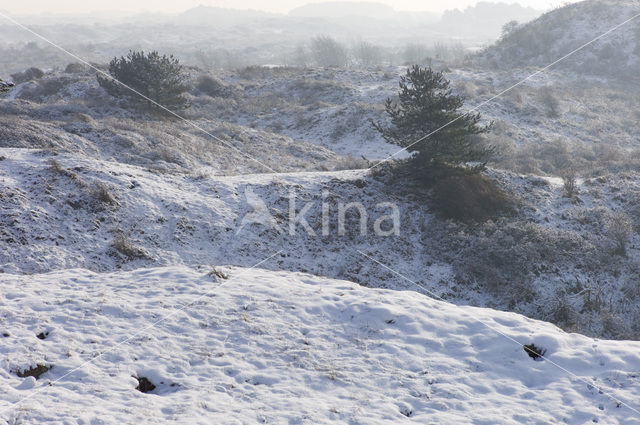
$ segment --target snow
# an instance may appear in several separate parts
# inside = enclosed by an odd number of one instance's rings
[[[78,268],[36,275],[0,275],[1,330],[11,335],[2,339],[0,418],[7,423],[104,423],[312,423],[445,423],[468,424],[520,423],[581,423],[640,424],[638,413],[610,399],[606,393],[636,409],[640,390],[640,342],[598,341],[576,334],[566,334],[554,326],[518,315],[471,307],[458,307],[408,291],[394,291],[366,288],[353,283],[291,272],[218,266],[229,279],[211,277],[210,268],[162,267],[99,274]],[[18,378],[13,372],[39,363],[54,366],[38,380]],[[531,360],[520,345],[532,343],[547,349],[546,360]],[[146,395],[136,390],[137,377],[147,377],[157,388]],[[50,333],[43,341],[35,337],[45,329]],[[571,376],[550,362],[570,370]]]
[[[51,96],[39,93],[40,83],[21,83],[2,102],[7,116],[0,158],[0,424],[240,423],[309,424],[335,423],[554,424],[640,424],[640,342],[599,340],[563,331],[549,323],[485,307],[514,310],[592,335],[638,339],[637,261],[640,257],[640,236],[631,236],[626,258],[597,259],[611,252],[604,218],[616,211],[635,211],[640,185],[637,173],[578,179],[580,195],[574,202],[562,197],[562,179],[488,170],[488,174],[523,200],[520,216],[486,223],[478,231],[438,218],[430,210],[428,193],[397,186],[391,188],[366,170],[326,171],[362,167],[354,158],[382,159],[397,151],[376,133],[369,122],[384,120],[382,101],[397,94],[397,78],[406,68],[392,66],[380,71],[276,68],[264,73],[249,69],[220,74],[235,96],[213,99],[195,91],[189,118],[234,146],[285,174],[252,174],[263,168],[177,122],[146,121],[105,98],[92,75],[67,76],[53,70],[42,81],[66,81],[66,86]],[[479,108],[485,119],[498,122],[495,137],[519,147],[551,144],[558,138],[596,148],[606,136],[611,145],[630,150],[638,144],[633,93],[600,90],[614,79],[599,74],[603,64],[579,85],[576,76],[556,68],[527,80],[510,93]],[[317,231],[321,223],[320,204],[326,192],[332,201],[361,201],[371,214],[378,202],[388,201],[400,206],[401,234],[383,238],[349,232],[319,237],[286,233],[287,196],[294,191],[299,207],[312,203],[306,218]],[[534,260],[536,278],[520,287],[514,278],[500,283],[502,293],[461,277],[461,266],[483,257],[465,257],[483,239],[497,243],[519,234],[508,229],[530,226],[531,246],[551,237],[549,257],[525,251],[523,260],[511,258],[514,268]],[[468,94],[471,109],[540,68],[521,68],[514,71],[459,69],[447,73],[456,91]],[[579,39],[563,38],[524,65],[545,65],[584,36],[604,30],[620,14],[611,9],[601,20],[577,19],[572,25]],[[635,40],[630,26],[614,36],[633,66]],[[549,86],[560,100],[558,117],[548,116],[539,95]],[[116,247],[116,236],[124,235],[140,255],[131,257]],[[522,347],[531,343],[545,350],[545,359],[532,360]],[[574,59],[600,57],[612,46],[604,43]],[[561,308],[575,313],[577,325],[568,325],[554,315]],[[422,290],[371,260],[378,260],[417,281]],[[116,201],[104,202],[91,191],[103,186]],[[146,394],[136,389],[143,376],[156,387]],[[44,366],[50,369],[38,377],[17,375]],[[637,9],[636,2],[624,1],[625,14]],[[608,298],[591,306],[591,292]],[[500,59],[504,49],[492,49],[485,54]],[[540,165],[534,172],[554,173]],[[517,292],[531,290],[531,300]]]

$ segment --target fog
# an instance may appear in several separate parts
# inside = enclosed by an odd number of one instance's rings
[[[430,59],[461,62],[465,56],[490,44],[500,36],[503,25],[510,21],[526,22],[540,15],[542,10],[515,4],[481,2],[471,7],[445,10],[442,14],[431,11],[407,11],[400,7],[418,7],[418,2],[394,3],[393,7],[383,2],[335,2],[304,4],[297,2],[280,3],[281,9],[293,7],[285,13],[237,9],[243,6],[250,7],[250,2],[234,3],[234,8],[200,6],[175,12],[161,3],[147,4],[155,12],[130,12],[116,11],[122,3],[109,2],[109,13],[79,13],[101,4],[95,3],[76,8],[76,2],[60,2],[52,12],[74,11],[74,14],[54,15],[43,13],[52,5],[33,2],[20,3],[20,7],[31,14],[17,17],[18,22],[29,25],[49,41],[74,52],[87,61],[104,63],[114,56],[121,55],[132,49],[159,50],[176,56],[186,64],[208,68],[230,69],[251,65],[288,65],[303,66],[322,63],[314,59],[310,48],[313,37],[330,36],[345,52],[344,65],[364,63],[368,66],[379,65],[391,66]],[[0,75],[8,75],[32,66],[48,69],[65,66],[69,58],[49,43],[0,17]]]
[[[122,0],[115,0],[107,2],[71,0],[63,0],[54,2],[42,0],[27,0],[4,5],[0,9],[14,13],[23,14],[58,13],[70,14],[75,13],[88,13],[98,11],[136,12],[147,11],[169,13],[177,13],[199,5],[240,9],[252,9],[278,13],[286,13],[295,8],[308,3],[320,3],[301,0],[275,0],[267,2],[259,0],[187,0],[178,2],[172,1],[142,0],[134,2]],[[441,12],[449,9],[464,8],[475,5],[478,0],[432,0],[428,1],[414,0],[382,0],[379,2],[393,7],[397,10]],[[558,5],[559,1],[549,0],[518,0],[509,2],[528,7],[545,10]]]

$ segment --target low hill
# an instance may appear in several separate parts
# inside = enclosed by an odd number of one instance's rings
[[[487,2],[478,2],[478,3],[463,10],[455,9],[445,11],[440,21],[437,25],[438,29],[459,35],[481,34],[488,38],[497,38],[500,34],[503,25],[514,20],[520,23],[527,22],[539,16],[541,12],[530,7],[524,7],[516,3],[512,4]]]
[[[619,28],[577,53],[557,64],[554,68],[569,71],[581,75],[592,75],[618,79],[637,78],[640,67],[640,16],[640,3],[633,0],[587,0],[554,10],[529,23],[517,27],[480,55],[481,61],[494,68],[505,69],[530,66],[541,67],[549,64],[635,16],[634,20]]]
[[[222,264],[250,267],[282,248],[282,254],[262,268],[296,271],[352,281],[373,287],[414,291],[419,289],[363,256],[360,252],[380,259],[450,302],[509,310],[558,324],[566,329],[604,338],[639,338],[638,321],[640,238],[635,234],[629,241],[625,256],[618,255],[610,232],[616,211],[628,211],[635,223],[640,222],[640,211],[636,203],[640,186],[637,172],[588,180],[579,186],[580,206],[563,196],[561,182],[494,172],[494,177],[523,204],[520,214],[473,226],[442,219],[434,213],[434,203],[425,194],[399,181],[391,188],[364,170],[233,176],[187,175],[92,158],[82,154],[29,149],[1,148],[0,157],[0,275],[11,273],[34,274],[79,267],[101,273],[145,267]],[[379,203],[392,203],[398,208],[398,234],[379,235],[374,228],[377,221],[392,212]],[[339,203],[359,202],[366,211],[362,233],[358,210],[351,209],[345,213],[343,233],[338,229]],[[267,211],[273,219],[270,223],[252,221],[258,211]],[[313,234],[291,215],[292,210],[303,217]],[[329,207],[327,232],[323,231],[325,206]],[[382,226],[389,229],[388,219]]]
[[[373,2],[361,2],[337,1],[335,2],[330,2],[312,3],[301,6],[294,9],[289,12],[289,16],[296,17],[340,18],[351,16],[355,16],[382,19],[388,19],[395,14],[395,10],[390,6],[381,3]]]
[[[206,6],[200,5],[186,11],[171,19],[171,24],[186,25],[204,25],[214,27],[231,27],[237,25],[247,24],[252,21],[262,19],[267,19],[276,15],[265,12],[253,10],[243,10]]]

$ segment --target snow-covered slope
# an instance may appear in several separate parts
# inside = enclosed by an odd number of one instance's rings
[[[562,62],[553,67],[575,72],[580,75],[596,75],[610,78],[637,79],[637,70],[640,65],[640,16],[640,3],[635,0],[585,0],[556,9],[527,24],[518,27],[481,55],[482,59],[492,66],[503,69],[525,66],[545,66],[563,56],[622,24],[629,19],[636,18]]]
[[[199,172],[204,171],[215,174],[233,174],[277,171],[326,170],[335,169],[342,158],[325,148],[275,133],[244,127],[219,120],[209,112],[195,118],[190,115],[190,110],[182,113],[191,123],[131,110],[100,88],[93,72],[73,73],[51,72],[41,79],[20,84],[0,100],[0,146],[47,149],[54,151],[80,153],[85,156],[154,168],[163,171]]]
[[[492,175],[521,202],[520,214],[473,226],[443,220],[432,213],[428,194],[402,182],[389,183],[362,170],[315,173],[263,174],[230,177],[164,174],[137,167],[74,155],[22,149],[0,149],[0,272],[33,274],[70,268],[85,268],[97,272],[175,265],[227,264],[248,267],[279,250],[283,250],[265,269],[306,272],[378,287],[403,290],[417,288],[362,255],[359,250],[384,262],[451,302],[515,311],[591,335],[618,339],[637,338],[640,332],[637,319],[640,315],[637,262],[640,257],[640,238],[635,234],[629,240],[626,256],[617,255],[609,230],[614,213],[625,210],[636,224],[640,219],[637,202],[640,186],[636,173],[592,179],[580,185],[580,204],[563,197],[561,182],[492,171]],[[391,212],[384,201],[398,206],[399,234],[377,235],[374,229],[375,221]],[[361,234],[359,213],[354,208],[346,214],[344,235],[338,231],[339,203],[359,202],[367,211],[366,234]],[[260,210],[260,201],[278,227],[246,220]],[[299,219],[301,213],[316,234],[308,234],[300,222],[291,226],[291,207]],[[324,205],[328,206],[328,234],[322,234]]]
[[[268,68],[254,67],[221,75],[225,82],[233,87],[241,88],[241,94],[232,99],[197,98],[192,108],[195,114],[218,117],[226,121],[277,132],[297,140],[307,141],[326,148],[341,155],[364,156],[369,159],[382,159],[398,151],[399,147],[388,144],[372,126],[370,120],[379,121],[386,119],[384,113],[384,101],[398,92],[397,77],[404,72],[405,67],[391,67],[385,71],[349,69],[322,69]]]
[[[639,424],[640,415],[619,401],[637,409],[640,395],[640,343],[599,341],[575,334],[566,334],[551,325],[513,314],[469,307],[461,308],[411,292],[373,290],[348,282],[325,279],[303,274],[234,268],[217,268],[217,278],[207,269],[173,267],[101,274],[75,269],[30,276],[0,275],[0,329],[3,335],[0,350],[0,423],[97,424],[147,423],[232,424],[416,423],[463,424],[581,424],[586,423]],[[38,379],[17,377],[15,373],[39,365],[52,367]],[[548,360],[532,360],[520,344],[532,344],[545,349]],[[135,389],[143,376],[157,387],[146,394]],[[551,363],[571,371],[571,375]]]

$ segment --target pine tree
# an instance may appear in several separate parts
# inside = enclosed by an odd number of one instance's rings
[[[457,173],[476,173],[482,171],[493,153],[493,149],[483,144],[476,135],[489,132],[491,125],[480,125],[481,118],[478,113],[465,113],[460,111],[464,103],[464,97],[453,94],[449,82],[442,73],[415,65],[407,70],[406,75],[401,77],[398,102],[387,99],[385,109],[391,121],[391,126],[385,126],[381,123],[372,123],[388,142],[403,147],[414,154],[409,162],[415,172],[421,177],[434,180]]]
[[[180,110],[188,107],[188,101],[182,94],[188,90],[186,82],[187,78],[179,61],[172,56],[160,55],[156,50],[149,53],[130,51],[126,57],[114,58],[109,64],[109,72],[113,79],[97,75],[99,84],[110,94],[115,97],[125,97],[135,104],[145,106],[151,109],[161,109],[152,102],[144,98],[140,94],[173,111]],[[138,92],[137,93],[118,82],[122,83]]]

